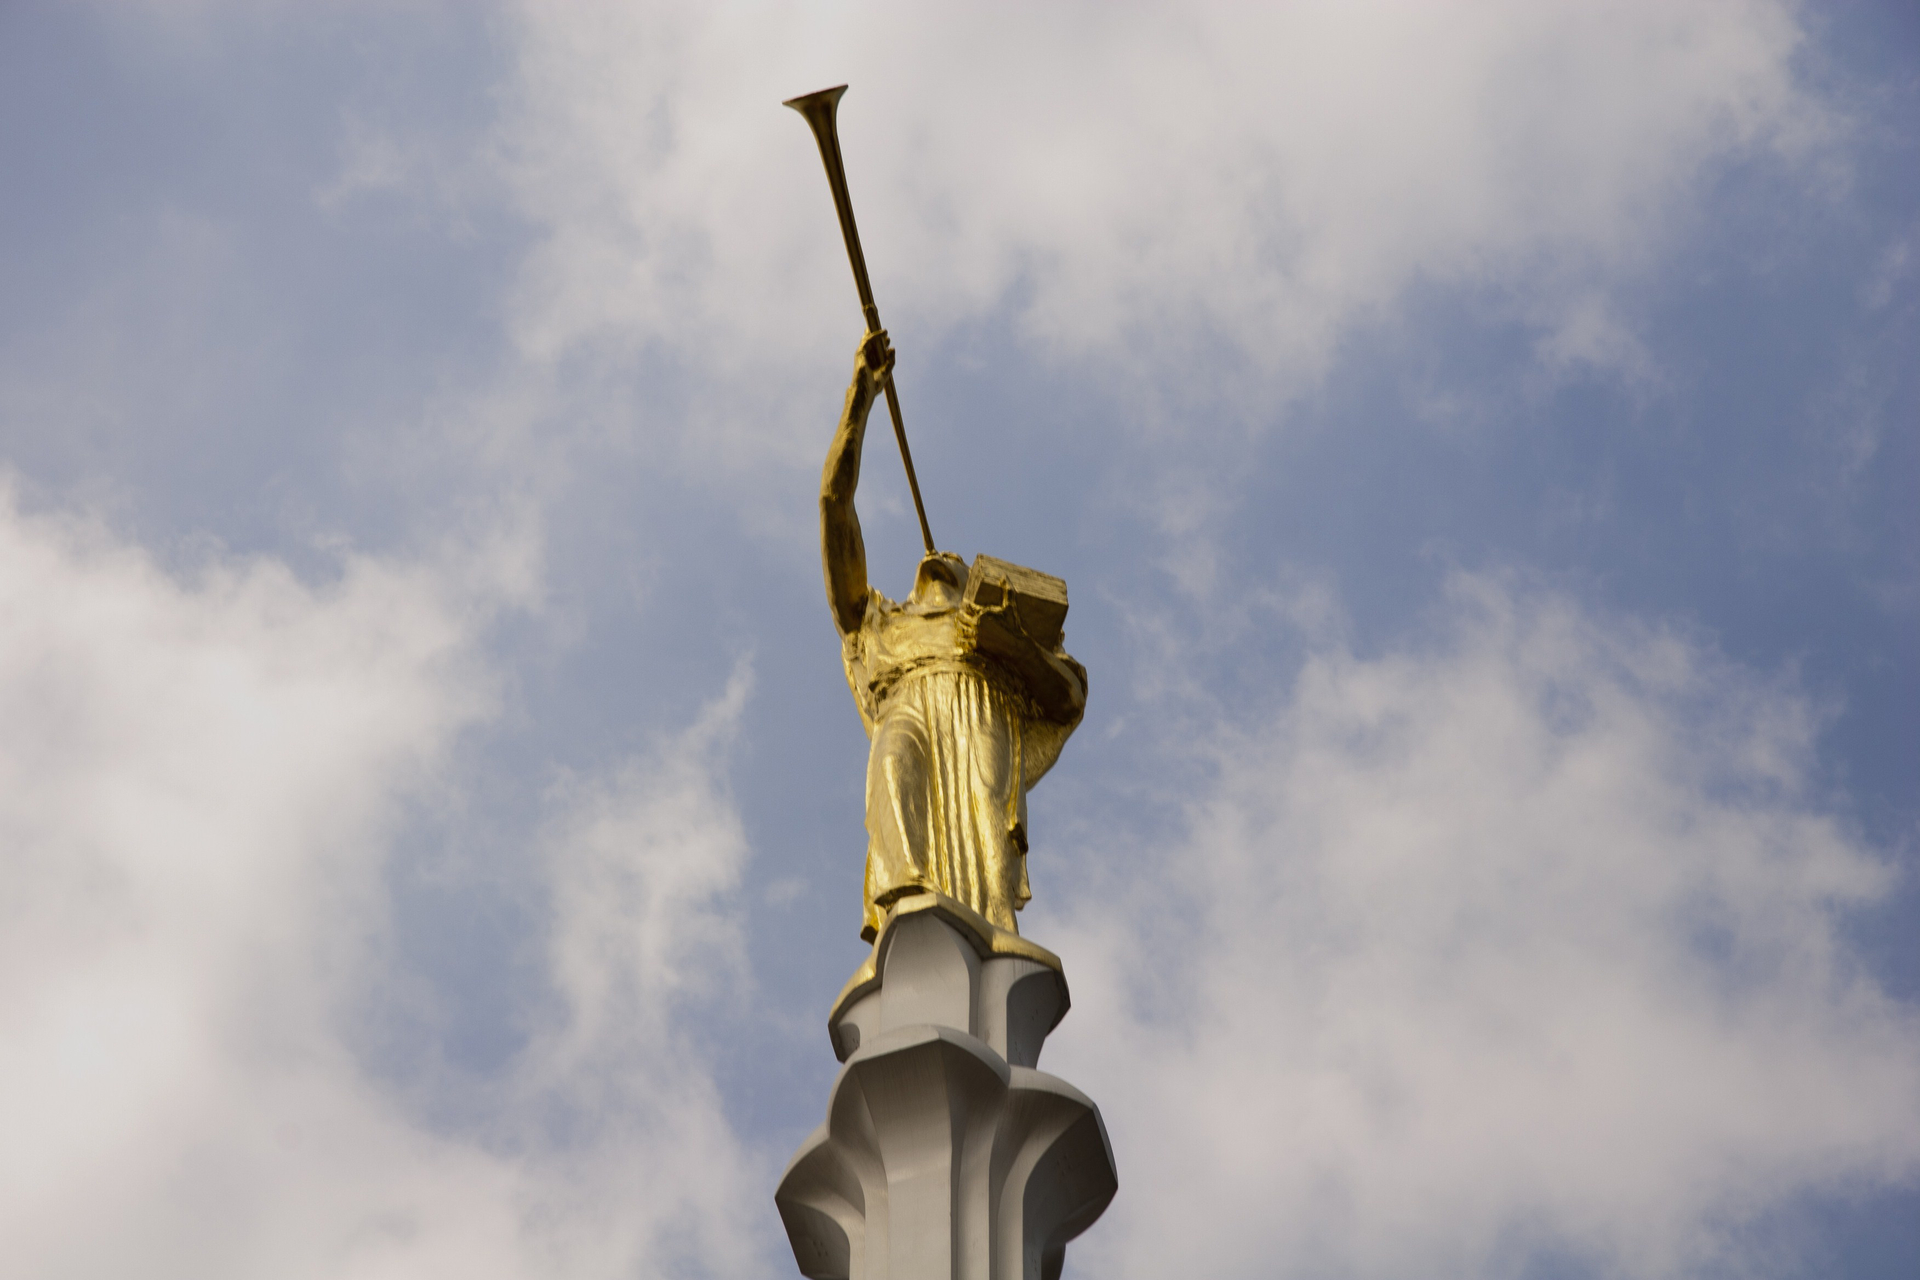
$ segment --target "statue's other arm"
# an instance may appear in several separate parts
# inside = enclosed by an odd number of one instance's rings
[[[1056,713],[1056,719],[1071,725],[1077,725],[1084,713],[1087,693],[1087,676],[1085,668],[1076,660],[1062,651],[1048,653],[1043,650],[1042,655],[1054,676],[1053,705],[1065,711],[1064,715]]]
[[[863,538],[854,503],[867,418],[893,366],[894,354],[883,330],[866,336],[857,352],[854,372],[841,419],[823,467],[820,495],[822,550],[826,591],[837,628],[844,635],[858,631],[867,608],[868,582]]]
[[[1087,689],[1086,669],[1062,650],[1046,650],[1025,631],[1016,613],[1004,606],[985,609],[971,608],[961,622],[967,642],[1012,669],[1046,718],[1063,726],[1077,725],[1084,712]]]

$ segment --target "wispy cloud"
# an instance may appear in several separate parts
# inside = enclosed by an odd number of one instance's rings
[[[733,1275],[757,1258],[750,1160],[730,1129],[703,1053],[680,1030],[688,991],[736,988],[724,901],[745,850],[723,783],[725,738],[746,693],[744,677],[684,736],[555,793],[549,836],[551,1017],[488,1094],[476,1129],[454,1132],[411,1109],[405,1089],[368,1070],[357,1047],[356,1014],[395,980],[384,872],[405,802],[448,784],[452,743],[491,713],[491,676],[476,654],[473,599],[448,595],[443,576],[400,564],[351,559],[331,586],[306,586],[272,560],[216,560],[181,578],[83,518],[22,514],[10,500],[0,510],[0,707],[0,881],[0,1120],[10,1137],[0,1158],[0,1267],[15,1275],[523,1276],[664,1269],[681,1261]]]
[[[1108,1227],[1082,1247],[1105,1274],[1269,1275],[1276,1257],[1302,1272],[1375,1276],[1518,1274],[1542,1248],[1634,1274],[1671,1274],[1728,1259],[1730,1231],[1797,1192],[1920,1173],[1920,1018],[1868,978],[1843,939],[1847,911],[1888,891],[1894,871],[1822,802],[1812,756],[1820,719],[1802,697],[1672,633],[1597,618],[1561,598],[1489,577],[1458,576],[1435,641],[1372,659],[1321,640],[1285,698],[1197,744],[1216,777],[1193,798],[1183,841],[1121,862],[1109,848],[1087,862],[1090,883],[1044,936],[1071,959],[1077,1004],[1049,1059],[1106,1106],[1124,1178]]]
[[[778,100],[843,78],[858,81],[843,108],[843,136],[884,310],[925,336],[1004,315],[1057,357],[1142,376],[1142,389],[1199,361],[1237,394],[1265,405],[1307,386],[1354,323],[1381,317],[1412,284],[1433,282],[1512,290],[1548,334],[1555,359],[1641,364],[1630,334],[1595,330],[1596,290],[1659,253],[1713,162],[1757,149],[1791,153],[1828,126],[1822,108],[1798,89],[1789,63],[1801,38],[1790,6],[1763,0],[1593,6],[1502,3],[1462,8],[1413,3],[949,8],[623,5],[522,6],[513,30],[521,55],[500,143],[519,202],[544,239],[526,265],[515,322],[523,350],[538,360],[602,348],[668,350],[707,388],[787,391],[798,369],[840,360],[856,319],[811,141]],[[765,420],[747,429],[780,443],[781,428]]]

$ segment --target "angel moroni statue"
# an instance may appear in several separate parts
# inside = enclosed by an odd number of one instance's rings
[[[910,597],[898,605],[870,586],[854,499],[867,415],[892,365],[892,351],[883,332],[861,343],[844,413],[826,460],[820,494],[823,559],[828,599],[842,639],[846,674],[872,743],[866,786],[867,851],[863,937],[874,939],[885,911],[903,896],[931,890],[950,896],[1001,929],[1017,933],[1014,913],[1028,901],[1026,793],[1053,764],[1085,709],[1086,673],[1061,647],[1067,593],[1061,580],[983,556],[971,567],[949,552],[929,551],[920,564]]]
[[[1098,1217],[1117,1190],[1111,1150],[1097,1107],[1076,1089],[1036,1069],[1043,1040],[1067,1012],[1068,996],[1060,959],[1018,934],[1015,913],[1028,901],[1026,793],[1054,763],[1085,709],[1086,673],[1062,648],[1067,596],[1061,580],[982,555],[969,566],[957,556],[931,550],[921,561],[910,597],[896,604],[870,586],[855,501],[866,419],[894,363],[884,331],[864,339],[821,481],[822,563],[849,684],[871,741],[866,783],[867,844],[861,932],[875,947],[835,1003],[828,1029],[843,1067],[824,1123],[793,1158],[775,1197],[805,1276],[890,1280],[1039,1280],[1059,1275],[1066,1243]]]
[[[844,409],[823,468],[820,497],[824,581],[852,693],[871,742],[866,775],[866,851],[861,936],[874,946],[834,1003],[827,1025],[840,1070],[822,1123],[791,1160],[774,1195],[802,1274],[825,1280],[1058,1280],[1067,1243],[1098,1219],[1118,1190],[1111,1147],[1098,1108],[1070,1084],[1036,1069],[1043,1043],[1069,1009],[1060,958],[1019,934],[1015,913],[1029,900],[1027,793],[1053,765],[1084,712],[1087,672],[1063,650],[1067,592],[1062,580],[983,555],[971,563],[934,548],[892,380],[894,354],[879,321],[852,213],[834,120],[842,86],[788,101],[809,121],[826,167],[866,323]],[[855,500],[868,414],[884,393],[927,550],[906,601],[895,603],[871,587]]]

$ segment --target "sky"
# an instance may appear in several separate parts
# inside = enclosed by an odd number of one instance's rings
[[[30,1277],[771,1277],[795,1274],[770,1194],[834,1080],[824,1014],[859,960],[864,740],[819,579],[815,493],[862,324],[813,141],[781,99],[846,81],[840,136],[932,528],[942,548],[1029,564],[1069,582],[1068,647],[1091,673],[1087,718],[1033,799],[1029,936],[1063,956],[1075,1003],[1042,1061],[1102,1106],[1121,1192],[1067,1256],[1070,1277],[1911,1277],[1920,1253],[1920,11],[1900,0],[1422,0],[1249,4],[531,3],[20,0],[0,7],[0,1145],[0,1271]],[[904,595],[919,549],[903,475],[884,431],[872,439],[858,500],[877,586]]]

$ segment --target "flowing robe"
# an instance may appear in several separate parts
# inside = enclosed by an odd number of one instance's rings
[[[930,887],[968,906],[1000,928],[1017,933],[1014,913],[1028,901],[1026,792],[1051,768],[1080,717],[1064,722],[1044,715],[1012,670],[977,651],[966,611],[898,605],[871,588],[861,627],[842,638],[847,676],[872,744],[866,782],[867,857],[862,936],[873,938],[888,907],[902,895]],[[1078,676],[1084,692],[1084,672],[1057,647],[1053,654]]]

